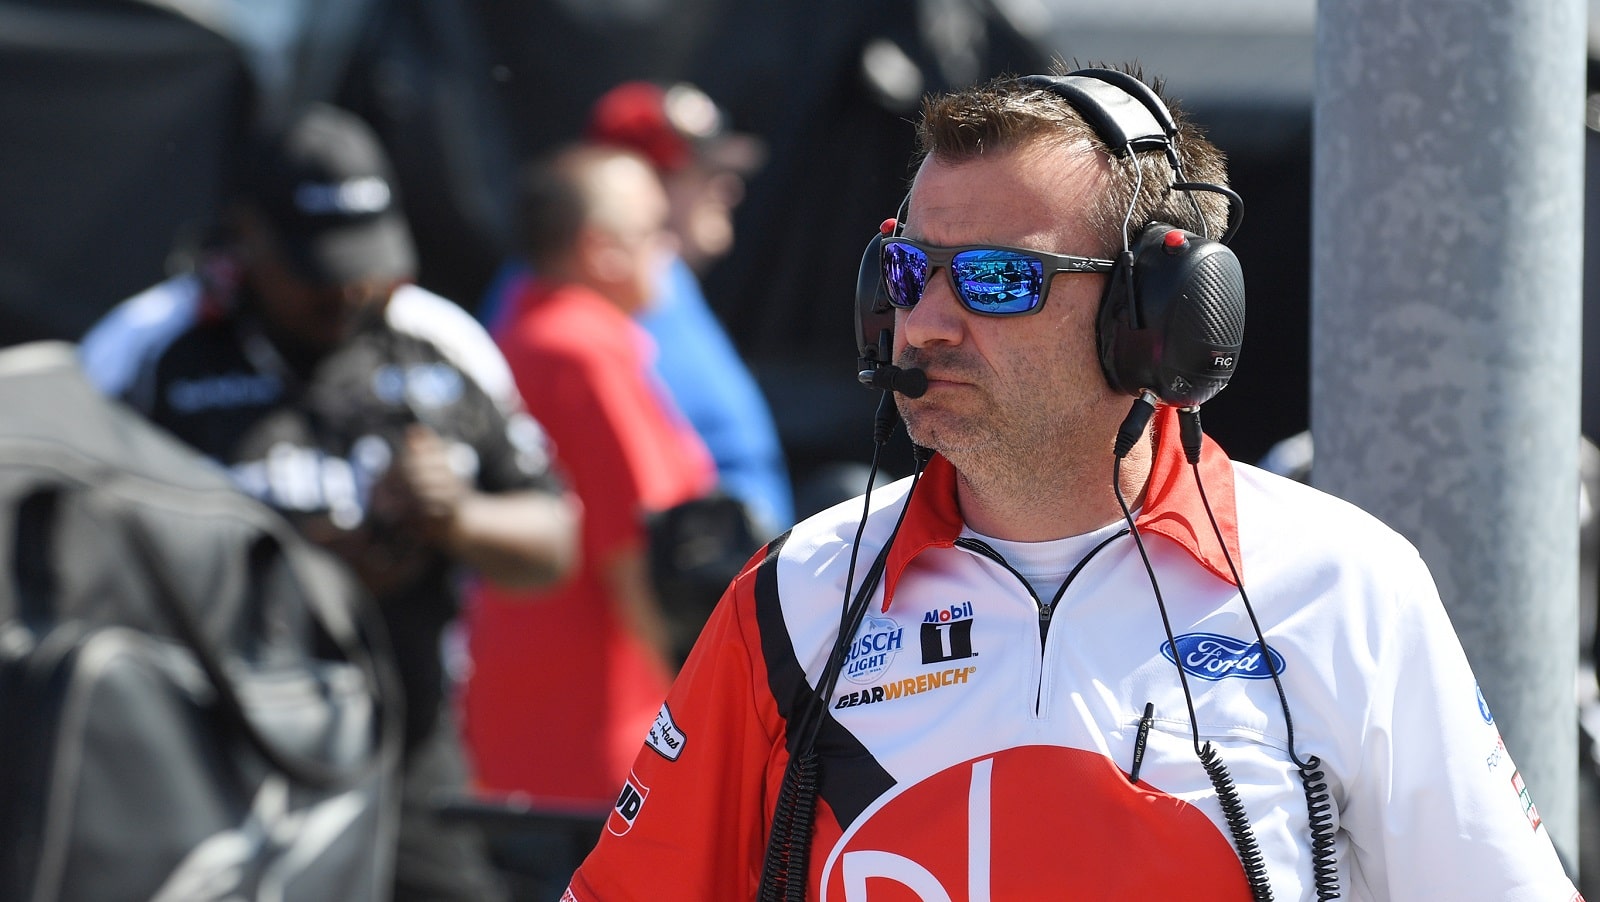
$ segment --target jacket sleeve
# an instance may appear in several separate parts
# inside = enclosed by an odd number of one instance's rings
[[[119,303],[97,320],[79,341],[79,363],[92,384],[105,396],[124,400],[148,415],[155,409],[153,378],[157,358],[182,334],[195,325],[200,314],[202,292],[200,280],[191,274],[163,282]]]
[[[755,612],[755,567],[748,567],[723,595],[651,727],[595,849],[573,877],[563,902],[651,899],[655,902],[752,899],[756,893],[770,820],[771,804],[787,761],[784,727],[769,689]]]
[[[1510,757],[1425,565],[1414,557],[1374,631],[1381,635],[1359,768],[1347,786],[1341,825],[1348,833],[1352,897],[1391,900],[1470,898],[1562,902],[1580,898],[1564,871],[1527,788]]]

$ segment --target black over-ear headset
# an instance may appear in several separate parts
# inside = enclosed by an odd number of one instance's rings
[[[1177,177],[1172,189],[1220,193],[1229,199],[1229,220],[1225,233],[1216,239],[1155,221],[1141,226],[1129,246],[1129,223],[1123,224],[1124,245],[1108,278],[1097,318],[1097,340],[1103,374],[1113,389],[1137,397],[1150,392],[1162,404],[1195,409],[1223,389],[1237,366],[1243,338],[1245,292],[1240,264],[1227,244],[1242,218],[1242,199],[1225,186],[1185,181],[1174,145],[1178,129],[1159,95],[1133,75],[1110,69],[1088,68],[1062,76],[1029,75],[1016,79],[1019,84],[1051,92],[1071,104],[1117,158],[1132,155],[1153,149],[1164,150]],[[892,364],[894,313],[883,286],[880,259],[882,241],[904,227],[891,219],[869,243],[858,274],[857,295],[858,379],[867,386],[918,396],[925,390],[926,378],[915,370],[902,370]]]

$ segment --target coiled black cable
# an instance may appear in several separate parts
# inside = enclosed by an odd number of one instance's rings
[[[1298,769],[1307,804],[1313,879],[1318,902],[1328,902],[1341,898],[1335,849],[1336,826],[1325,775],[1319,758],[1313,754],[1303,761],[1295,750],[1293,720],[1283,686],[1276,669],[1268,666],[1285,721],[1289,757]],[[1212,529],[1220,545],[1263,654],[1270,655],[1264,635],[1235,563],[1229,553],[1207,496],[1198,469],[1203,433],[1198,408],[1185,408],[1178,411],[1181,441]]]
[[[1254,902],[1271,902],[1273,897],[1267,877],[1266,863],[1233,780],[1212,744],[1208,740],[1198,752],[1198,756],[1215,790],[1248,881]]]
[[[803,902],[806,890],[806,869],[817,794],[818,760],[814,750],[808,750],[790,760],[779,794],[765,857],[759,895],[760,902]]]
[[[1188,713],[1194,749],[1216,792],[1255,902],[1271,902],[1272,896],[1264,861],[1248,817],[1231,776],[1210,742],[1201,743],[1191,690],[1185,670],[1179,665],[1177,670]],[[1155,410],[1156,400],[1152,393],[1146,392],[1137,399],[1120,429],[1114,448],[1112,488],[1146,571],[1169,645],[1173,648],[1176,663],[1177,643],[1156,575],[1129,507],[1121,489],[1121,463],[1137,441]]]
[[[1336,827],[1324,772],[1320,768],[1320,759],[1313,754],[1304,764],[1297,762],[1307,801],[1313,875],[1318,902],[1327,902],[1341,898],[1338,880],[1338,867],[1335,855],[1335,841]]]
[[[863,512],[855,534],[847,575],[839,631],[816,690],[806,698],[807,705],[793,721],[799,741],[792,750],[775,807],[758,893],[759,902],[804,902],[807,889],[807,874],[821,763],[814,747],[831,697],[848,656],[850,641],[864,618],[867,607],[887,565],[887,558],[903,522],[929,456],[925,449],[915,448],[915,470],[896,522],[852,599],[851,595],[858,553],[870,511],[871,491],[878,471],[880,453],[894,427],[897,411],[887,390],[875,417],[874,449],[863,500]]]

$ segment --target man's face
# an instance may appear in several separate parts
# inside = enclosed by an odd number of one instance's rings
[[[641,312],[653,300],[659,288],[661,276],[676,247],[676,240],[669,228],[669,201],[658,177],[645,163],[630,157],[619,157],[601,164],[592,176],[595,198],[585,248],[590,273],[612,302],[631,315]]]
[[[663,177],[671,208],[671,226],[679,241],[679,252],[687,264],[699,273],[731,251],[734,241],[733,212],[745,195],[745,179],[736,172],[712,168],[696,163]]]
[[[246,231],[246,276],[255,291],[259,304],[257,312],[275,341],[291,352],[318,355],[337,347],[348,339],[362,323],[387,301],[395,286],[392,280],[382,278],[334,284],[326,284],[313,280],[294,267],[269,228],[259,221]]]
[[[1029,316],[987,317],[965,310],[955,293],[946,267],[930,272],[925,293],[916,307],[896,311],[895,363],[923,368],[930,380],[923,397],[897,399],[909,432],[918,444],[937,450],[963,470],[1026,471],[1093,444],[1108,449],[1126,402],[1109,389],[1099,367],[1094,333],[1097,307],[1107,277],[1102,274],[1056,274],[1043,307]],[[913,186],[905,235],[938,246],[990,244],[1099,257],[1108,252],[1084,224],[1084,212],[1107,176],[1107,162],[1085,147],[1030,147],[986,153],[971,162],[950,163],[929,157],[922,165]]]

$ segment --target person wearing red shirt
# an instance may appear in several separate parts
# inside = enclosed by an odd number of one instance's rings
[[[646,515],[706,494],[715,486],[714,464],[703,444],[650,374],[651,340],[634,318],[646,304],[673,249],[664,191],[650,166],[629,151],[576,145],[529,167],[520,186],[525,252],[537,275],[516,297],[510,319],[497,338],[528,406],[548,432],[560,467],[583,509],[581,564],[566,581],[528,596],[480,585],[469,611],[468,643],[472,666],[464,697],[465,730],[483,792],[527,794],[537,805],[602,812],[610,806],[673,678],[665,622],[648,579]]]

